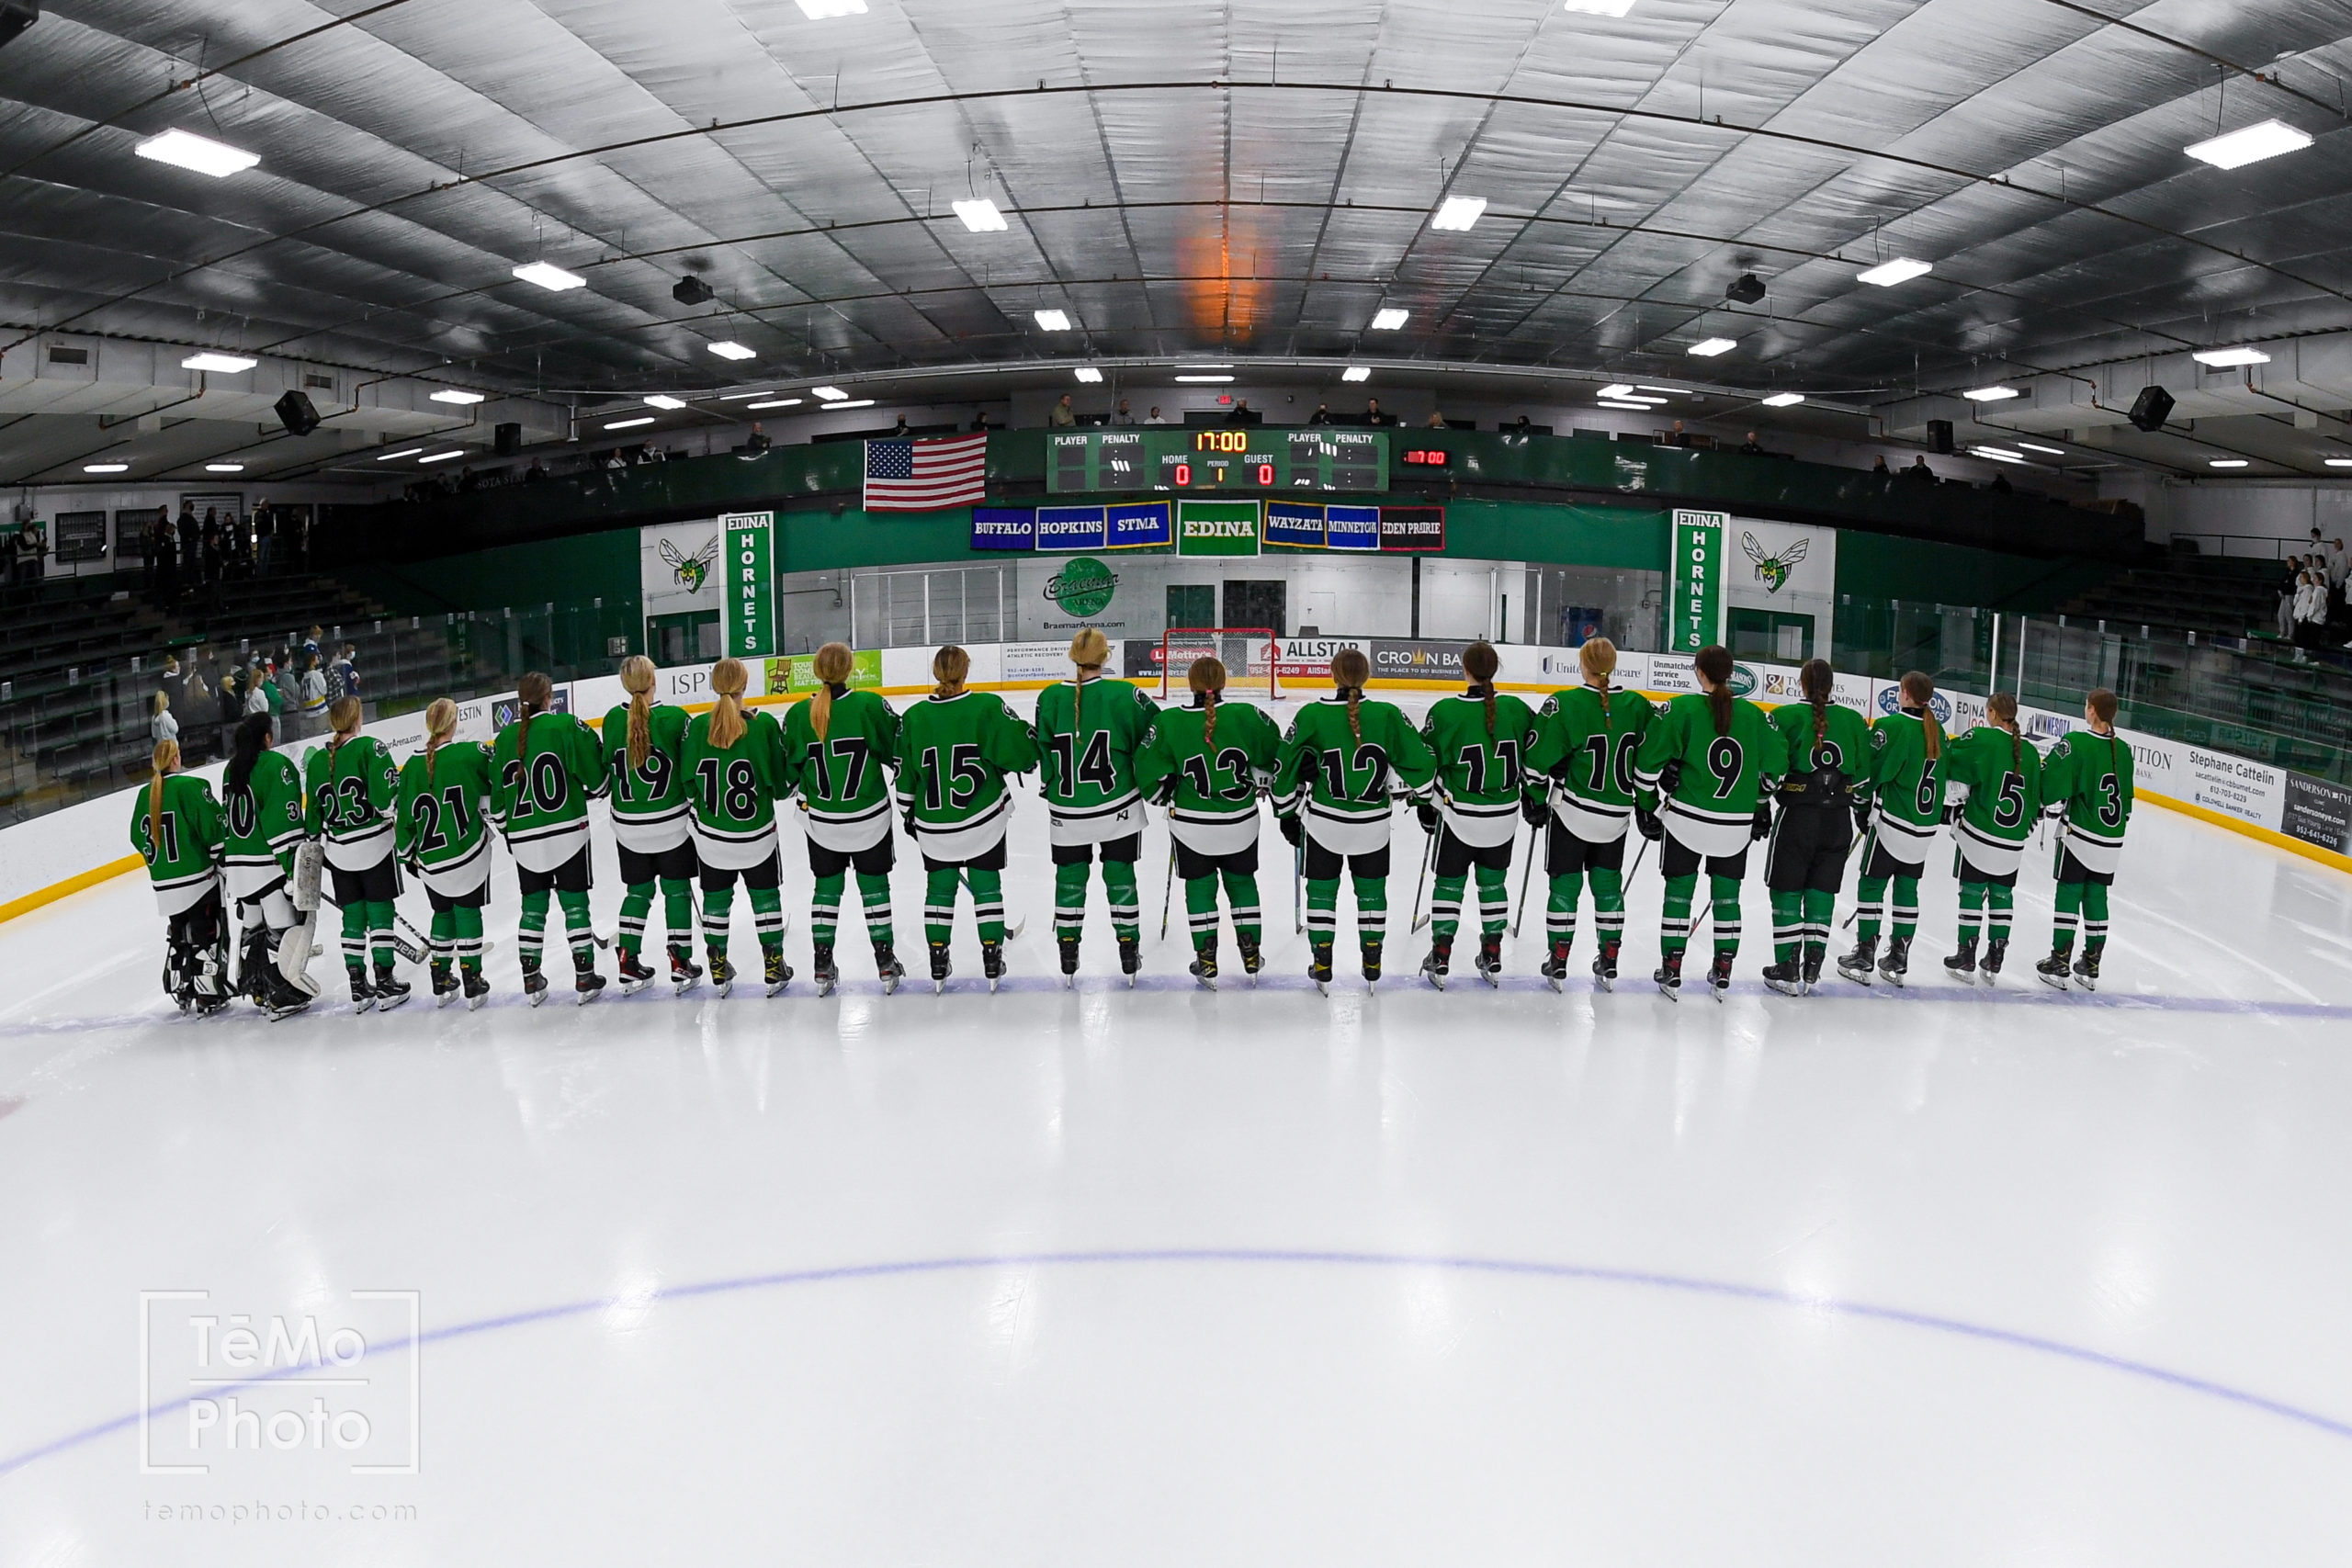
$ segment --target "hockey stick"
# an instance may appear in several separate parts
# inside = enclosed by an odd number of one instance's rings
[[[1175,845],[1171,829],[1167,872],[1163,893],[1163,909],[1159,938],[1164,942],[1168,933],[1172,898],[1172,888],[1174,878],[1176,855]]]
[[[1304,931],[1303,878],[1304,852],[1304,831],[1302,827],[1300,841],[1294,846],[1294,936],[1300,934]]]
[[[1018,939],[1025,928],[1025,915],[1018,919],[1004,921],[1005,931],[1004,940],[1010,942]],[[979,897],[971,886],[968,869],[959,867],[957,874],[964,890],[972,897],[977,907]]]
[[[1540,825],[1532,825],[1527,863],[1523,871],[1518,908],[1510,927],[1510,933],[1514,940],[1518,938],[1524,916],[1535,862],[1545,841],[1545,829],[1553,819],[1552,807],[1557,782],[1547,779],[1544,798],[1544,823]]]
[[[1430,872],[1438,832],[1430,832],[1426,837],[1424,859],[1417,877],[1413,916],[1409,929],[1410,932],[1417,932],[1433,919],[1433,906],[1429,915],[1421,914],[1421,898]],[[1438,829],[1442,832],[1442,822]]]

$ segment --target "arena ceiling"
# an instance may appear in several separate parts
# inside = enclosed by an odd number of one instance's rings
[[[810,17],[853,0],[64,0],[0,52],[0,342],[17,348],[55,333],[316,363],[343,378],[413,375],[554,401],[786,378],[1194,355],[1402,359],[1706,380],[1917,411],[1984,382],[2074,372],[2078,381],[2211,345],[2320,339],[2352,328],[2352,139],[2346,130],[2352,10],[2310,0],[1636,0],[1618,17],[1540,0],[869,0],[863,14]],[[2229,170],[2185,155],[2192,142],[2272,119],[2315,140],[2300,151]],[[173,128],[259,154],[258,166],[219,179],[133,152]],[[1433,228],[1432,212],[1456,196],[1487,204],[1466,231]],[[1934,270],[1892,288],[1856,276],[1899,256]],[[585,280],[557,293],[514,276],[537,261]],[[991,201],[1005,228],[975,232],[950,204]],[[1745,272],[1768,288],[1750,305],[1724,298]],[[691,273],[713,298],[682,306],[672,288]],[[1686,352],[1708,337],[1736,344],[1708,360]],[[713,356],[715,340],[753,351],[741,365]]]

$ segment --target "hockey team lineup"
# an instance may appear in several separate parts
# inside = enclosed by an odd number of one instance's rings
[[[780,812],[797,808],[811,876],[808,963],[818,996],[839,987],[841,907],[854,878],[881,990],[903,982],[890,878],[903,838],[923,867],[922,964],[944,991],[960,905],[969,904],[988,988],[997,989],[1026,916],[1008,917],[1003,884],[1017,802],[1033,774],[1048,816],[1056,967],[1066,987],[1081,972],[1090,883],[1099,864],[1121,976],[1132,987],[1142,968],[1145,919],[1137,869],[1155,813],[1169,844],[1159,934],[1168,937],[1180,882],[1191,979],[1210,991],[1229,976],[1222,932],[1252,986],[1267,964],[1260,865],[1267,809],[1290,864],[1292,935],[1306,937],[1308,979],[1327,994],[1337,977],[1342,883],[1352,895],[1358,969],[1368,991],[1385,978],[1398,807],[1423,829],[1408,939],[1429,930],[1413,977],[1444,990],[1466,913],[1476,921],[1469,971],[1499,986],[1507,946],[1542,900],[1540,977],[1559,992],[1577,969],[1601,992],[1616,988],[1627,943],[1627,885],[1653,852],[1663,892],[1650,984],[1679,999],[1688,950],[1704,930],[1711,954],[1690,979],[1719,1000],[1734,983],[1745,884],[1759,869],[1771,907],[1771,992],[1909,984],[1928,863],[1948,860],[1958,884],[1957,942],[1937,966],[1950,981],[1991,986],[2007,971],[2019,874],[2036,839],[2055,836],[2049,948],[2031,976],[2054,989],[2096,988],[2108,940],[2108,897],[2132,812],[2132,751],[2114,733],[2115,694],[2086,693],[2083,725],[2043,751],[2019,733],[2014,695],[1992,694],[1985,721],[1962,736],[1943,732],[1928,675],[1905,675],[1898,705],[1873,722],[1835,700],[1832,668],[1816,658],[1801,671],[1802,699],[1770,709],[1733,694],[1733,656],[1713,645],[1694,658],[1695,691],[1661,701],[1612,684],[1617,651],[1605,638],[1582,645],[1579,682],[1536,703],[1496,687],[1497,650],[1478,642],[1463,653],[1464,691],[1431,702],[1419,724],[1369,686],[1366,656],[1345,648],[1287,726],[1229,691],[1219,659],[1193,660],[1167,705],[1105,671],[1109,639],[1089,627],[1070,642],[1071,678],[1045,687],[1024,720],[997,693],[969,689],[970,656],[950,644],[932,660],[936,687],[904,708],[851,684],[852,650],[829,643],[813,659],[819,690],[776,713],[744,699],[750,671],[734,658],[714,666],[707,710],[651,701],[659,671],[640,655],[620,665],[625,701],[595,725],[553,707],[553,682],[535,671],[518,683],[519,714],[487,744],[454,739],[459,710],[446,697],[425,710],[425,744],[402,761],[368,732],[356,699],[333,705],[331,735],[296,761],[263,715],[240,725],[219,795],[159,741],[153,782],[134,792],[130,829],[166,923],[165,992],[186,1013],[215,1014],[243,997],[274,1020],[307,1010],[323,995],[309,966],[336,910],[350,1005],[360,1013],[402,1005],[417,964],[436,1004],[485,1005],[494,843],[513,860],[520,908],[514,952],[524,1000],[548,1000],[548,919],[559,916],[576,1002],[668,983],[677,996],[735,988],[734,890],[744,890],[766,996],[789,987]],[[624,893],[611,935],[592,918],[592,803],[603,800]],[[405,879],[423,883],[431,925],[422,932],[396,908]],[[1858,872],[1853,907],[1835,919],[1849,865]]]

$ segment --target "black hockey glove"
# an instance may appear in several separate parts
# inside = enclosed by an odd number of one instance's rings
[[[1171,806],[1176,797],[1179,785],[1179,775],[1171,773],[1160,782],[1154,794],[1152,803],[1164,807]]]
[[[1531,827],[1539,828],[1543,827],[1551,814],[1548,800],[1544,795],[1530,793],[1522,795],[1521,811],[1523,818]]]
[[[1567,785],[1570,780],[1571,763],[1566,758],[1554,763],[1544,775],[1564,787]]]
[[[1773,822],[1771,810],[1769,803],[1759,803],[1751,824],[1751,840],[1758,840],[1768,838],[1772,830]]]
[[[917,819],[914,808],[910,807],[903,813],[902,821],[904,832],[910,840],[917,837]]]
[[[1441,819],[1439,808],[1432,802],[1423,801],[1417,804],[1416,813],[1423,831],[1433,836],[1439,829]]]
[[[1634,813],[1636,828],[1644,838],[1652,841],[1661,840],[1664,835],[1663,824],[1656,811],[1645,808],[1637,805]]]
[[[1665,797],[1672,797],[1677,794],[1683,771],[1683,761],[1678,757],[1665,763],[1660,772],[1658,788],[1660,795]]]
[[[1947,825],[1955,824],[1961,820],[1964,812],[1964,802],[1951,802],[1944,807],[1943,818]]]
[[[1866,801],[1858,800],[1852,803],[1852,810],[1858,834],[1864,834],[1869,830],[1871,812],[1870,805]]]
[[[1278,826],[1283,838],[1295,848],[1301,847],[1303,842],[1303,829],[1298,816],[1295,813],[1290,815],[1278,817]]]

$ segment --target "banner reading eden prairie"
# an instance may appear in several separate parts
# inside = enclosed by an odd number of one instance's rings
[[[1673,555],[1669,566],[1669,646],[1674,652],[1692,653],[1722,639],[1724,536],[1727,513],[1679,509],[1674,512]]]
[[[729,654],[741,659],[764,654],[775,648],[774,582],[772,541],[774,515],[772,512],[723,514],[718,522],[727,537],[724,604],[727,608],[726,646]]]

